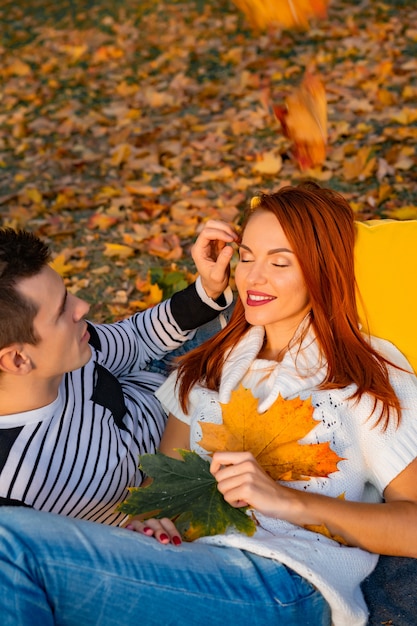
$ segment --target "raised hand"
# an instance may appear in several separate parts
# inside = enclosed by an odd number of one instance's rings
[[[215,300],[222,294],[228,285],[230,272],[230,263],[233,253],[233,248],[230,244],[238,240],[238,236],[231,226],[224,222],[216,220],[207,221],[192,248],[191,254],[201,278],[203,288],[208,296]]]

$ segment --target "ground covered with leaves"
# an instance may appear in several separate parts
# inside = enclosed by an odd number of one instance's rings
[[[251,196],[260,190],[271,190],[309,177],[342,192],[351,202],[359,220],[373,218],[417,219],[417,188],[415,182],[417,124],[417,9],[404,0],[331,1],[327,18],[310,23],[308,31],[286,30],[254,31],[232,0],[125,0],[121,3],[115,0],[21,0],[17,3],[5,1],[0,8],[0,215],[2,225],[30,228],[50,241],[57,269],[64,275],[70,289],[92,302],[91,316],[98,320],[111,320],[158,301],[194,278],[189,249],[204,219],[214,217],[237,223]],[[291,146],[273,112],[300,83],[307,69],[320,77],[325,86],[328,111],[328,140],[326,161],[313,169],[300,171]]]

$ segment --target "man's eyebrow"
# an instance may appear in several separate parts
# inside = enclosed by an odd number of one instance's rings
[[[268,251],[267,252],[268,255],[272,255],[278,253],[285,252],[293,254],[295,253],[291,250],[287,248],[275,248],[277,249],[272,249]],[[239,247],[244,249],[250,252],[252,252],[250,248],[247,246],[241,243]]]

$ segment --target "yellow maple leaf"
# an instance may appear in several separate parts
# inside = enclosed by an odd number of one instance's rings
[[[302,444],[298,443],[319,423],[313,417],[313,409],[310,399],[302,400],[298,397],[287,401],[280,396],[268,410],[261,414],[257,410],[258,401],[249,390],[240,385],[232,394],[229,404],[222,404],[223,424],[200,423],[203,435],[200,445],[209,452],[219,451],[250,451],[264,470],[275,480],[305,480],[311,477],[325,477],[338,469],[337,464],[341,459],[330,447],[329,443]]]

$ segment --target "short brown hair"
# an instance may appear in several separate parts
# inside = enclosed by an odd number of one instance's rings
[[[2,228],[0,232],[0,349],[17,342],[36,344],[37,338],[33,326],[33,321],[37,311],[36,305],[21,295],[17,288],[19,280],[37,275],[48,263],[50,254],[48,246],[32,233],[27,231],[21,230],[16,231],[11,228]]]

